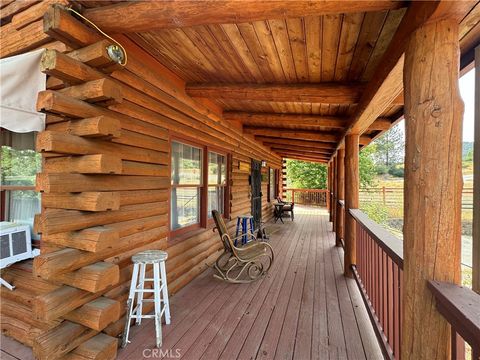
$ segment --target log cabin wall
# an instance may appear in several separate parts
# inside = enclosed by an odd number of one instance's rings
[[[128,54],[128,62],[125,68],[111,62],[105,49],[111,42],[84,25],[65,10],[51,6],[54,1],[29,1],[3,2],[2,17],[2,57],[20,54],[39,47],[47,47],[40,68],[48,75],[47,90],[38,95],[37,108],[47,114],[47,129],[37,136],[37,150],[43,154],[43,171],[37,178],[37,190],[42,192],[42,213],[36,218],[35,227],[42,235],[41,255],[34,259],[33,269],[14,269],[10,275],[18,290],[2,294],[2,311],[2,331],[33,348],[35,356],[41,359],[92,357],[92,349],[115,357],[117,336],[122,332],[125,321],[125,304],[131,275],[131,255],[144,249],[164,249],[170,254],[167,263],[169,290],[172,295],[205,269],[221,252],[221,242],[210,226],[175,239],[169,239],[170,135],[179,134],[201,143],[223,149],[230,154],[230,215],[233,220],[239,214],[250,213],[249,172],[239,164],[250,163],[251,159],[266,160],[269,167],[281,170],[281,159],[235,127],[224,122],[215,108],[193,100],[185,94],[183,81],[126,38],[118,37]],[[268,183],[262,182],[264,221],[272,217],[272,209],[267,201]],[[268,180],[268,170],[264,167],[263,171]]]

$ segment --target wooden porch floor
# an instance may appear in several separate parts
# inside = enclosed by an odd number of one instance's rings
[[[131,344],[119,351],[118,359],[167,358],[200,359],[349,359],[354,360],[383,358],[359,292],[354,281],[343,277],[343,250],[334,247],[334,234],[328,221],[328,215],[324,209],[299,207],[294,222],[285,218],[285,224],[269,224],[271,236],[270,242],[275,250],[276,260],[268,276],[252,284],[227,284],[212,277],[212,270],[208,270],[171,298],[172,324],[163,327],[163,342],[162,353],[154,348],[155,337],[153,323],[149,320],[132,329]]]

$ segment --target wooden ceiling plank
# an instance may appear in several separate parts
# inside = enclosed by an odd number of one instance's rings
[[[284,83],[286,80],[280,60],[268,21],[257,21],[253,23],[253,24],[258,40],[265,54],[266,59],[273,74],[276,82]]]
[[[364,13],[353,13],[351,14],[345,14],[343,18],[342,29],[340,36],[339,46],[334,78],[335,81],[346,81],[348,77],[348,72],[352,62],[353,56],[360,32],[360,31],[364,17]]]
[[[301,82],[308,82],[308,66],[306,56],[306,38],[303,19],[299,18],[293,19],[286,19],[287,26],[287,30],[292,51],[294,64],[298,81]]]
[[[333,81],[335,72],[340,37],[342,25],[343,15],[339,14],[328,14],[323,16],[322,41],[322,52],[321,75],[321,80],[325,82],[328,81]]]
[[[305,18],[306,39],[307,57],[307,61],[309,78],[309,82],[318,83],[321,79],[320,68],[321,70],[321,51],[320,42],[321,40],[320,36],[322,32],[322,17],[316,16],[309,16]]]
[[[298,82],[292,51],[289,40],[288,35],[286,23],[284,19],[277,19],[273,20],[269,20],[268,23],[271,29],[273,37],[283,70],[285,77],[288,82]]]
[[[226,24],[248,22],[271,19],[297,18],[310,15],[340,14],[342,13],[379,11],[399,8],[405,6],[405,2],[397,1],[319,1],[315,2],[299,0],[293,1],[259,1],[255,0],[233,1],[189,1],[163,1],[129,2],[84,10],[84,16],[108,33],[126,33],[150,31],[154,30],[212,24]]]

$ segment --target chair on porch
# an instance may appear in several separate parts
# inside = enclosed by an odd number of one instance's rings
[[[237,238],[232,238],[228,233],[226,225],[222,216],[218,211],[213,210],[212,214],[216,225],[215,229],[219,232],[220,237],[224,247],[224,251],[218,258],[213,265],[217,273],[213,276],[222,280],[233,283],[248,283],[254,281],[267,274],[273,263],[274,259],[274,252],[272,248],[268,243],[257,241],[253,241],[241,247],[235,246],[234,242]]]
[[[283,201],[281,197],[279,195],[277,198],[277,202],[283,204],[282,210],[282,214],[289,211],[292,221],[294,220],[294,204],[293,202],[289,202]]]

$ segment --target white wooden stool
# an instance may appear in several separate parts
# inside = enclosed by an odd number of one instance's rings
[[[148,318],[155,318],[156,342],[157,347],[161,347],[162,343],[162,335],[161,322],[162,316],[164,313],[166,324],[170,324],[170,315],[165,262],[168,256],[166,252],[159,250],[147,250],[132,256],[133,270],[129,296],[127,302],[127,318],[123,335],[122,347],[126,347],[129,342],[128,339],[131,319],[135,319],[137,325],[141,324],[141,319]],[[142,314],[143,302],[154,302],[154,314],[146,315]],[[147,265],[153,265],[153,278],[145,278],[146,268]],[[143,299],[144,293],[153,293],[153,299]],[[144,285],[146,281],[154,282],[152,288],[145,288]],[[136,306],[134,306],[136,296]]]

